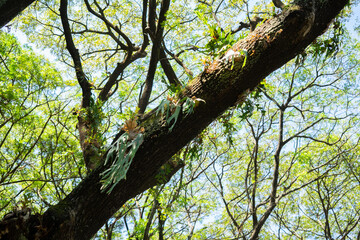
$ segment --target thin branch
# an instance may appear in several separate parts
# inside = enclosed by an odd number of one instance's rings
[[[173,58],[174,58],[177,63],[184,69],[186,73],[192,77],[193,77],[193,74],[191,70],[187,68],[181,59],[179,59],[178,55],[174,54],[168,50],[165,46],[164,44],[164,48],[167,53]]]
[[[280,110],[279,117],[279,129],[278,144],[277,149],[274,156],[274,170],[272,182],[271,186],[270,200],[270,204],[254,229],[251,235],[250,239],[253,240],[257,239],[261,229],[272,212],[276,206],[276,197],[278,185],[279,170],[280,160],[280,155],[281,151],[284,146],[285,145],[283,140],[284,118],[284,112],[285,110],[283,105]]]
[[[151,0],[149,1],[148,14],[149,12],[148,19],[148,24],[147,28],[151,31],[153,37],[155,35],[156,29],[156,0]]]
[[[182,85],[178,78],[177,78],[176,74],[173,69],[168,59],[164,50],[165,48],[165,46],[161,46],[160,51],[160,62],[166,76],[170,84],[172,84],[176,86],[180,86]]]
[[[90,5],[88,1],[89,0],[85,0],[85,4],[89,12],[91,13],[98,18],[103,21],[108,29],[108,34],[119,44],[121,48],[127,51],[133,51],[133,45],[129,38],[128,38],[126,34],[121,31],[120,28],[112,24],[105,16],[104,12],[97,3],[95,0],[95,5],[96,5],[100,13],[100,14],[96,12],[95,11]],[[127,45],[126,45],[119,40],[114,34],[111,30],[111,29],[115,31],[117,33],[125,40]]]

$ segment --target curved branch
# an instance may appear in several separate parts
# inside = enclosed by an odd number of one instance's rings
[[[68,1],[66,0],[61,0],[60,3],[60,9],[61,21],[63,26],[66,43],[66,47],[68,50],[73,60],[77,79],[80,86],[82,90],[82,107],[86,108],[90,106],[91,92],[91,85],[88,81],[84,72],[83,71],[82,65],[78,49],[76,48],[72,38],[67,12]]]

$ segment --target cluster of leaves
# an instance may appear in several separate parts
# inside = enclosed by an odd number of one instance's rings
[[[246,99],[239,99],[241,100],[240,104],[237,105],[237,109],[239,110],[239,114],[238,116],[241,121],[251,117],[253,115],[254,111],[258,111],[259,112],[263,115],[267,112],[266,111],[261,103],[260,103],[263,96],[262,93],[267,90],[266,89],[266,85],[267,85],[265,80],[263,80],[263,82],[253,91],[247,95],[243,97]]]
[[[224,31],[217,23],[213,23],[211,18],[206,13],[206,11],[209,11],[208,7],[203,6],[205,5],[199,4],[195,10],[195,12],[198,17],[201,21],[202,23],[208,27],[208,34],[210,37],[210,39],[205,46],[205,48],[204,53],[213,57],[216,57],[221,55],[230,47],[237,41],[234,37],[234,36],[230,31],[228,32]]]
[[[333,22],[331,31],[325,35],[328,37],[324,38],[320,38],[313,42],[309,51],[311,53],[315,56],[318,57],[324,54],[325,58],[325,59],[332,56],[335,56],[340,49],[341,41],[343,37],[345,32],[343,22],[342,24],[338,18]]]
[[[0,30],[0,36],[1,40],[0,45],[1,66],[0,73],[0,81],[1,79],[0,92],[1,106],[3,110],[11,106],[20,105],[27,96],[27,93],[33,93],[31,98],[35,101],[34,97],[41,97],[40,93],[48,91],[58,87],[59,73],[43,59],[32,55],[30,48],[25,46],[25,49],[21,49],[16,39],[12,36]]]
[[[5,212],[14,207],[21,205],[32,207],[41,213],[43,207],[60,199],[75,185],[81,175],[81,163],[76,161],[81,155],[74,127],[76,123],[74,117],[70,112],[71,93],[66,91],[67,86],[56,69],[43,57],[38,55],[28,46],[21,46],[14,36],[0,30],[0,153],[1,157],[0,166],[0,194],[8,197],[0,199],[0,207]]]

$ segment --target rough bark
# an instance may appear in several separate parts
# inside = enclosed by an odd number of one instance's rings
[[[162,165],[166,163],[171,157],[196,136],[227,109],[237,103],[243,95],[253,89],[268,75],[283,65],[294,57],[326,30],[331,21],[348,2],[348,0],[328,0],[316,1],[316,6],[312,6],[313,0],[303,1],[301,6],[295,6],[285,7],[283,12],[259,26],[247,37],[239,41],[226,54],[215,61],[201,74],[188,84],[182,95],[195,96],[206,101],[197,106],[192,114],[180,117],[174,129],[170,132],[168,127],[160,124],[145,127],[145,138],[137,153],[127,174],[127,178],[119,183],[110,194],[101,193],[100,175],[107,167],[103,166],[96,169],[84,180],[63,200],[56,205],[49,208],[35,223],[33,218],[28,218],[28,233],[36,234],[41,239],[90,239],[102,226],[125,202],[152,186],[157,184],[156,177]],[[244,48],[248,53],[245,65],[243,67],[244,54],[232,54],[230,59],[230,53],[240,53]]]
[[[4,26],[9,22],[28,6],[36,0],[0,0],[0,28]]]

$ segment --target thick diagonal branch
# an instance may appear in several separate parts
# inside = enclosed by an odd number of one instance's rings
[[[1,1],[0,2],[0,28],[4,26],[9,22],[28,6],[36,0],[16,0],[18,1],[12,0],[3,0]]]

